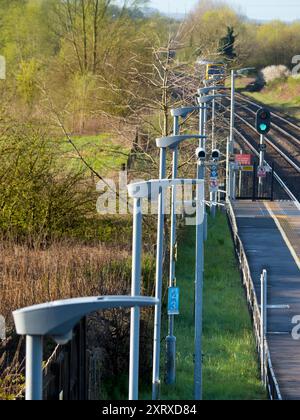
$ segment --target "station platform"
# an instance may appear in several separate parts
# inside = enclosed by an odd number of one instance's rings
[[[300,210],[298,204],[290,201],[269,202],[265,201],[233,201],[232,205],[236,220],[239,236],[242,241],[248,261],[259,304],[261,289],[260,278],[262,270],[266,269],[268,273],[268,333],[267,338],[274,370],[282,396],[284,400],[300,400],[300,327],[299,330],[299,339],[295,340],[292,333],[295,326],[300,324]],[[298,315],[297,325],[292,323]]]

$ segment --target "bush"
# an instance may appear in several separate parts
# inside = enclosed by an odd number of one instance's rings
[[[77,228],[85,219],[95,203],[95,198],[93,194],[94,185],[86,183],[83,173],[67,171],[61,167],[57,144],[48,137],[47,128],[26,124],[15,124],[11,122],[11,128],[7,128],[7,121],[0,135],[0,152],[1,156],[0,179],[0,226],[2,235],[5,239],[20,240],[25,240],[30,243],[35,242],[43,243],[55,236],[62,236]]]
[[[285,66],[283,65],[279,65],[277,66],[274,65],[266,67],[265,68],[261,70],[261,77],[267,85],[268,84],[279,79],[284,79],[288,78],[291,74],[290,70]]]

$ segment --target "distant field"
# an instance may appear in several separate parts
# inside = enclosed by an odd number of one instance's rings
[[[84,158],[95,170],[107,175],[115,171],[119,171],[122,165],[127,162],[128,156],[130,152],[130,148],[119,144],[114,140],[112,140],[112,136],[108,134],[102,134],[95,136],[76,136],[72,138],[77,147]],[[71,145],[71,144],[64,140],[61,146],[62,158],[63,165],[67,168],[75,171],[87,169],[85,166]]]
[[[243,92],[248,96],[260,102],[271,106],[293,117],[300,119],[300,79],[296,79],[292,77],[285,80],[277,80],[269,84],[260,92],[251,93],[247,92]]]
[[[261,385],[251,321],[236,261],[231,237],[225,216],[219,214],[216,221],[209,220],[209,238],[206,246],[204,309],[204,400],[257,400],[266,399],[266,394]],[[181,314],[175,319],[175,328],[177,339],[177,384],[172,387],[162,386],[162,399],[173,400],[193,400],[193,393],[194,315],[194,277],[195,255],[195,228],[189,227],[184,229],[183,235],[179,244],[179,260],[177,266],[177,279],[181,292]],[[164,357],[164,345],[162,351]]]

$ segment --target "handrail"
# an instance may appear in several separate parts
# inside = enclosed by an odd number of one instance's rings
[[[236,252],[239,262],[241,271],[243,275],[243,283],[246,290],[248,304],[252,314],[254,330],[257,348],[260,352],[261,344],[261,340],[266,337],[261,337],[261,314],[255,289],[246,253],[241,239],[240,238],[236,219],[232,205],[230,201],[227,201],[227,213],[231,228]],[[267,339],[265,341],[265,358],[266,385],[269,396],[271,400],[283,400],[278,382],[274,370]]]

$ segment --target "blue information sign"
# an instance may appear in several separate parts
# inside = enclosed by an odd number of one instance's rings
[[[211,167],[211,171],[210,175],[211,179],[215,179],[218,178],[218,166],[216,165],[212,165]]]
[[[180,294],[179,292],[179,288],[173,287],[168,289],[168,315],[179,315],[179,298]]]

